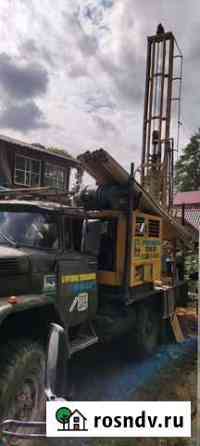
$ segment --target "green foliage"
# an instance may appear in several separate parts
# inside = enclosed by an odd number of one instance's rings
[[[63,424],[63,428],[64,428],[66,423],[67,423],[69,419],[71,414],[71,410],[69,408],[65,407],[62,407],[58,409],[56,413],[56,419],[59,423]]]
[[[48,152],[56,155],[56,154],[61,155],[68,157],[72,157],[71,156],[68,151],[67,151],[62,148],[53,146],[47,147],[41,144],[36,142],[37,143],[32,143],[32,145],[42,149],[48,151]]]
[[[188,280],[191,273],[197,272],[198,270],[198,253],[193,252],[189,252],[185,257],[185,271],[186,279]]]
[[[64,155],[66,156],[70,156],[70,154],[65,150],[64,149],[52,146],[51,146],[46,149],[53,153],[58,154]]]
[[[175,178],[176,190],[181,192],[188,191],[196,190],[200,190],[200,128],[191,138],[189,144],[184,148],[183,153],[179,159],[176,164],[176,174]]]

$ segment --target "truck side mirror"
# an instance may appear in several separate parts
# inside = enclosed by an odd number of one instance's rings
[[[67,374],[68,368],[68,361],[69,351],[66,340],[64,329],[58,324],[52,323],[49,338],[47,356],[46,373],[46,377],[45,390],[47,401],[67,397],[67,387],[68,378]]]

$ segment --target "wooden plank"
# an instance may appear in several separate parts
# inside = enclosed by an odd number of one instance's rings
[[[175,337],[176,341],[180,343],[184,341],[185,340],[179,321],[177,316],[176,314],[172,317],[174,318],[170,318],[170,323]]]

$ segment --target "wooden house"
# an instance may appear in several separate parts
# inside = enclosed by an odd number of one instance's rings
[[[80,163],[74,158],[63,151],[48,149],[39,144],[29,144],[0,134],[0,187],[16,188],[21,187],[41,187],[46,186],[53,187],[62,191],[66,191],[69,190],[69,186],[70,176],[74,170],[80,170]]]

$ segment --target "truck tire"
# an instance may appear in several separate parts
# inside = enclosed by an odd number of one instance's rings
[[[1,353],[0,359],[1,363],[0,386],[0,408],[1,420],[6,419],[15,419],[25,421],[44,421],[45,411],[44,381],[45,373],[45,355],[43,349],[38,343],[29,341],[22,341],[8,344]],[[10,438],[4,435],[4,445],[30,445],[33,443],[29,440],[22,440],[14,437]],[[23,432],[22,427],[17,432]]]
[[[138,305],[137,312],[136,340],[137,350],[143,354],[151,355],[155,350],[158,344],[160,332],[160,328],[161,324],[159,312],[157,312],[155,306],[144,302]]]

